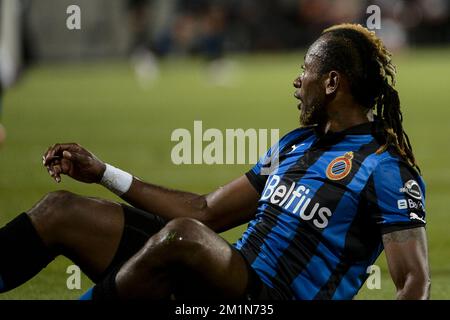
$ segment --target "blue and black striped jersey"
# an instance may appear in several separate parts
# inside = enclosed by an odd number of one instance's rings
[[[234,244],[265,284],[277,292],[278,296],[285,299],[352,299],[367,278],[367,268],[373,264],[383,249],[381,234],[425,225],[424,184],[420,175],[391,149],[379,154],[375,153],[381,146],[375,130],[375,123],[366,123],[338,133],[327,133],[319,138],[313,127],[296,129],[283,137],[246,175],[261,196],[256,215],[241,238]]]

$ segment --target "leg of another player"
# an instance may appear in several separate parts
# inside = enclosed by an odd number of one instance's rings
[[[186,296],[190,298],[204,298],[208,299],[223,298],[242,298],[246,291],[248,279],[248,268],[241,254],[233,248],[221,237],[201,223],[195,220],[187,218],[179,218],[171,221],[158,233],[151,237],[145,246],[123,266],[115,277],[115,290],[120,299],[167,299],[173,294]]]

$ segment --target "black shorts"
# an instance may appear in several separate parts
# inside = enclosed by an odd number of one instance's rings
[[[117,272],[123,264],[135,254],[145,245],[149,238],[161,230],[166,225],[167,221],[164,219],[158,216],[136,208],[123,204],[122,204],[124,216],[124,228],[119,246],[115,255],[109,267],[105,270],[102,279],[112,272]]]
[[[144,246],[151,236],[157,233],[166,225],[168,221],[158,216],[130,206],[122,204],[124,215],[124,228],[118,249],[110,265],[105,271],[101,278],[109,277],[119,271],[120,267]],[[277,291],[264,284],[251,266],[247,262],[247,260],[244,255],[243,257],[247,264],[249,279],[248,285],[244,299],[253,301],[260,300],[278,300],[283,299]],[[235,251],[237,249],[232,246]]]
[[[247,265],[248,272],[249,276],[248,286],[247,287],[245,299],[249,301],[261,301],[284,300],[289,300],[289,297],[286,295],[284,295],[277,290],[270,287],[264,283],[254,269],[251,267],[246,258],[242,253],[242,252],[238,250],[241,254]]]

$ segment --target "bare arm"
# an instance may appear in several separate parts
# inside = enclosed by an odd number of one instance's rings
[[[189,217],[194,218],[204,223],[217,232],[223,231],[239,225],[252,219],[255,213],[259,195],[244,175],[228,184],[206,195],[202,195],[181,191],[172,190],[141,181],[134,178],[128,191],[120,197],[134,206],[168,219],[180,217]],[[61,174],[67,175],[81,182],[90,183],[99,183],[106,168],[105,164],[93,154],[76,143],[57,144],[49,148],[43,157],[43,162],[50,174],[57,182],[61,182]]]
[[[201,221],[217,232],[224,231],[251,220],[255,213],[259,197],[256,191],[245,176],[242,176],[222,187],[206,195],[202,195],[186,192],[172,190],[140,181],[141,180],[134,179],[130,189],[122,198],[134,206],[159,215],[167,219],[172,219],[178,217],[190,217]]]
[[[383,235],[383,241],[389,269],[391,276],[397,289],[397,299],[429,299],[430,295],[430,287],[431,283],[429,270],[426,233],[424,227],[397,231]]]

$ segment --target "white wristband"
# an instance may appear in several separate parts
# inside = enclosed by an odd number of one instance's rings
[[[114,167],[106,163],[106,169],[100,183],[102,185],[114,193],[120,196],[128,191],[132,183],[133,179],[132,175],[124,171]]]

